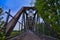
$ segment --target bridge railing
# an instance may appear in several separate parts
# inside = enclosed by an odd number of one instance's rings
[[[38,23],[36,29],[35,34],[39,36],[40,38],[42,36],[44,40],[44,38],[47,39],[45,38],[52,39],[59,40],[59,38],[56,38],[52,36],[49,30],[48,30],[46,25],[44,24],[46,23]]]
[[[11,33],[9,37],[7,37],[7,39],[14,38],[14,37],[19,35],[25,32],[24,28],[21,27],[25,26],[21,24],[23,23],[17,22],[16,26],[15,27]]]
[[[24,22],[23,17],[22,15],[24,14],[22,14],[20,18],[20,20],[18,20],[16,25],[15,26],[9,37],[6,38],[8,39],[14,37],[21,34],[25,32],[24,25],[25,27],[23,20]],[[10,19],[17,20],[15,19],[14,18],[10,13],[10,9],[7,13],[6,11],[7,16],[6,17],[6,21],[4,26],[5,26],[7,25]],[[21,20],[21,18],[22,18],[22,19]],[[12,25],[13,25],[13,24],[12,23]],[[7,27],[5,27],[5,28],[6,28]]]

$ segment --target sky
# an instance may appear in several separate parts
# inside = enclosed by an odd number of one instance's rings
[[[7,10],[11,9],[10,15],[11,14],[13,17],[18,11],[19,10],[24,6],[32,6],[30,5],[31,1],[32,0],[0,0],[0,7],[2,7],[4,11],[4,20],[6,20],[7,13],[6,15],[5,11],[9,11]],[[20,28],[17,26],[19,25],[18,22],[15,28],[16,29]],[[18,20],[21,21],[21,19]],[[10,18],[11,20],[11,17]]]
[[[14,15],[21,7],[26,6],[30,6],[30,0],[0,0],[0,7],[1,7],[5,10],[11,9],[11,14]]]
[[[0,8],[1,6],[4,10],[4,12],[9,10],[10,8],[11,10],[10,14],[13,16],[19,11],[17,10],[19,10],[24,6],[30,6],[31,0],[0,0]],[[4,20],[6,19],[6,14],[4,13],[5,14],[4,17],[5,17]]]
[[[30,6],[30,4],[31,0],[0,0],[0,7],[2,7],[4,11],[4,20],[6,20],[6,16],[7,16],[5,13],[5,11],[9,11],[7,10],[11,9],[11,13],[10,13],[13,17],[18,11],[19,10],[24,6]],[[15,29],[18,29],[18,27],[15,27]],[[11,18],[10,17],[10,19],[11,19]],[[18,25],[18,24],[17,23],[17,25]]]

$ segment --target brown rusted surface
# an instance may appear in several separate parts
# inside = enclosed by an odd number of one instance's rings
[[[17,40],[41,40],[39,37],[32,32],[30,32],[32,31],[28,32],[26,36],[25,36],[20,39]]]
[[[33,33],[34,32],[29,31],[28,33],[27,31],[25,35],[20,37],[21,36],[19,36],[16,37],[8,40],[41,40],[38,36]]]
[[[9,36],[12,30],[12,31],[23,11],[23,8],[17,12],[15,16],[14,16],[14,19],[13,18],[9,21],[9,23],[7,24],[7,26],[6,26],[6,35]],[[15,19],[15,20],[14,20]]]
[[[41,36],[36,35],[34,32],[30,31],[23,34],[24,35],[19,35],[13,38],[7,40],[59,40],[59,39],[51,37],[41,34],[39,35]]]
[[[15,26],[19,18],[23,12],[25,12],[26,9],[30,10],[29,9],[33,9],[33,10],[36,9],[34,7],[23,7],[16,13],[16,15],[14,16],[14,19],[12,18],[7,25],[6,27],[6,36],[9,36]],[[15,20],[14,19],[15,19]]]

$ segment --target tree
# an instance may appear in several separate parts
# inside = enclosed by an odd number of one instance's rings
[[[3,10],[4,9],[0,8],[0,27],[3,25],[4,21],[2,21],[3,17],[2,15],[4,14],[2,14]]]
[[[37,9],[40,17],[41,16],[45,22],[45,24],[47,25],[47,29],[50,29],[51,32],[50,33],[53,33],[53,35],[55,34],[55,35],[57,34],[60,35],[60,18],[59,18],[60,17],[59,10],[60,10],[60,4],[59,4],[59,0],[36,0],[35,6]],[[53,30],[54,32],[51,31]],[[55,33],[57,33],[55,34]]]
[[[2,26],[4,23],[3,19],[2,21],[3,17],[2,15],[3,15],[2,11],[3,13],[3,9],[1,7],[0,9],[0,40],[5,40],[5,33],[2,31],[5,29],[2,29]]]

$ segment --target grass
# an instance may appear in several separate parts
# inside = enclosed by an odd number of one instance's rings
[[[15,30],[14,29],[10,35],[11,37],[24,33],[22,32],[26,32],[23,30],[19,30],[21,31]]]

